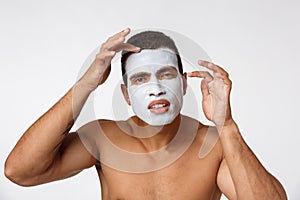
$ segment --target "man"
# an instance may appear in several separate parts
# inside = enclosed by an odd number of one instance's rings
[[[231,87],[231,82],[226,71],[220,67],[210,62],[200,60],[198,64],[213,71],[213,76],[205,71],[196,71],[188,73],[183,73],[181,60],[176,47],[172,40],[161,33],[155,32],[144,32],[134,36],[125,43],[125,38],[131,30],[126,29],[111,37],[103,44],[93,63],[79,81],[47,112],[36,121],[23,135],[7,159],[5,167],[5,174],[12,181],[23,186],[32,186],[70,177],[89,167],[96,166],[101,182],[102,199],[219,199],[222,192],[230,199],[287,199],[284,189],[278,181],[271,174],[267,172],[243,140],[238,128],[231,115],[229,98]],[[107,79],[110,71],[110,62],[118,51],[123,51],[122,58],[122,68],[124,83],[122,90],[126,101],[133,109],[136,115],[125,121],[98,120],[88,123],[76,132],[69,133],[74,121],[79,114],[88,96]],[[187,87],[187,77],[193,77],[202,78],[201,85],[203,110],[207,118],[215,124],[215,128],[206,126],[195,120],[180,114],[182,99]],[[199,156],[199,148],[208,150],[204,156]]]

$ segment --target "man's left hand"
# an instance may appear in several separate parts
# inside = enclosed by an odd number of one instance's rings
[[[203,111],[208,120],[212,121],[217,127],[220,130],[223,126],[232,121],[231,111],[230,104],[230,92],[232,87],[232,83],[227,72],[222,68],[212,63],[207,61],[199,60],[198,63],[201,66],[213,71],[213,76],[207,71],[194,71],[188,73],[188,77],[193,77],[204,78],[201,82],[201,89],[203,97],[202,102]]]

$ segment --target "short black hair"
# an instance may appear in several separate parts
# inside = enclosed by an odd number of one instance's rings
[[[179,72],[183,75],[183,70],[181,58],[179,54],[178,50],[173,39],[161,32],[157,31],[144,31],[134,35],[127,40],[127,44],[128,43],[141,48],[141,50],[145,49],[149,49],[168,48],[176,53],[176,55],[178,63]],[[127,84],[127,79],[125,65],[126,67],[126,62],[127,58],[134,52],[122,51],[121,58],[121,63],[123,80],[126,86]]]

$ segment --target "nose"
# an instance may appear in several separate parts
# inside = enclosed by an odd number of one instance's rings
[[[166,93],[165,91],[158,91],[156,92],[152,92],[148,95],[151,96],[156,96],[157,97],[162,95]]]
[[[148,91],[149,96],[160,96],[164,94],[166,94],[166,92],[163,88],[162,86],[156,78],[154,79],[156,80],[151,80],[151,83],[150,84],[147,93]]]

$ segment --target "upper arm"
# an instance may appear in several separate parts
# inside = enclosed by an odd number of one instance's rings
[[[217,182],[218,186],[224,195],[229,199],[237,199],[235,189],[231,175],[225,159],[223,157],[223,159],[220,165],[217,176]]]
[[[97,160],[90,151],[86,145],[88,143],[82,141],[82,137],[76,132],[72,132],[67,135],[60,146],[58,148],[58,152],[56,157],[53,162],[48,168],[45,172],[35,177],[34,178],[34,185],[39,184],[45,183],[66,178],[74,175],[78,173],[84,169],[91,167],[97,163]]]
[[[87,145],[87,143],[82,137],[81,138],[77,132],[72,132],[74,133],[69,133],[69,134],[66,139],[63,143],[60,150],[60,155],[56,163],[57,168],[58,178],[65,178],[74,175],[78,173],[84,169],[91,167],[97,163],[97,159],[92,155],[94,155],[91,151]]]

